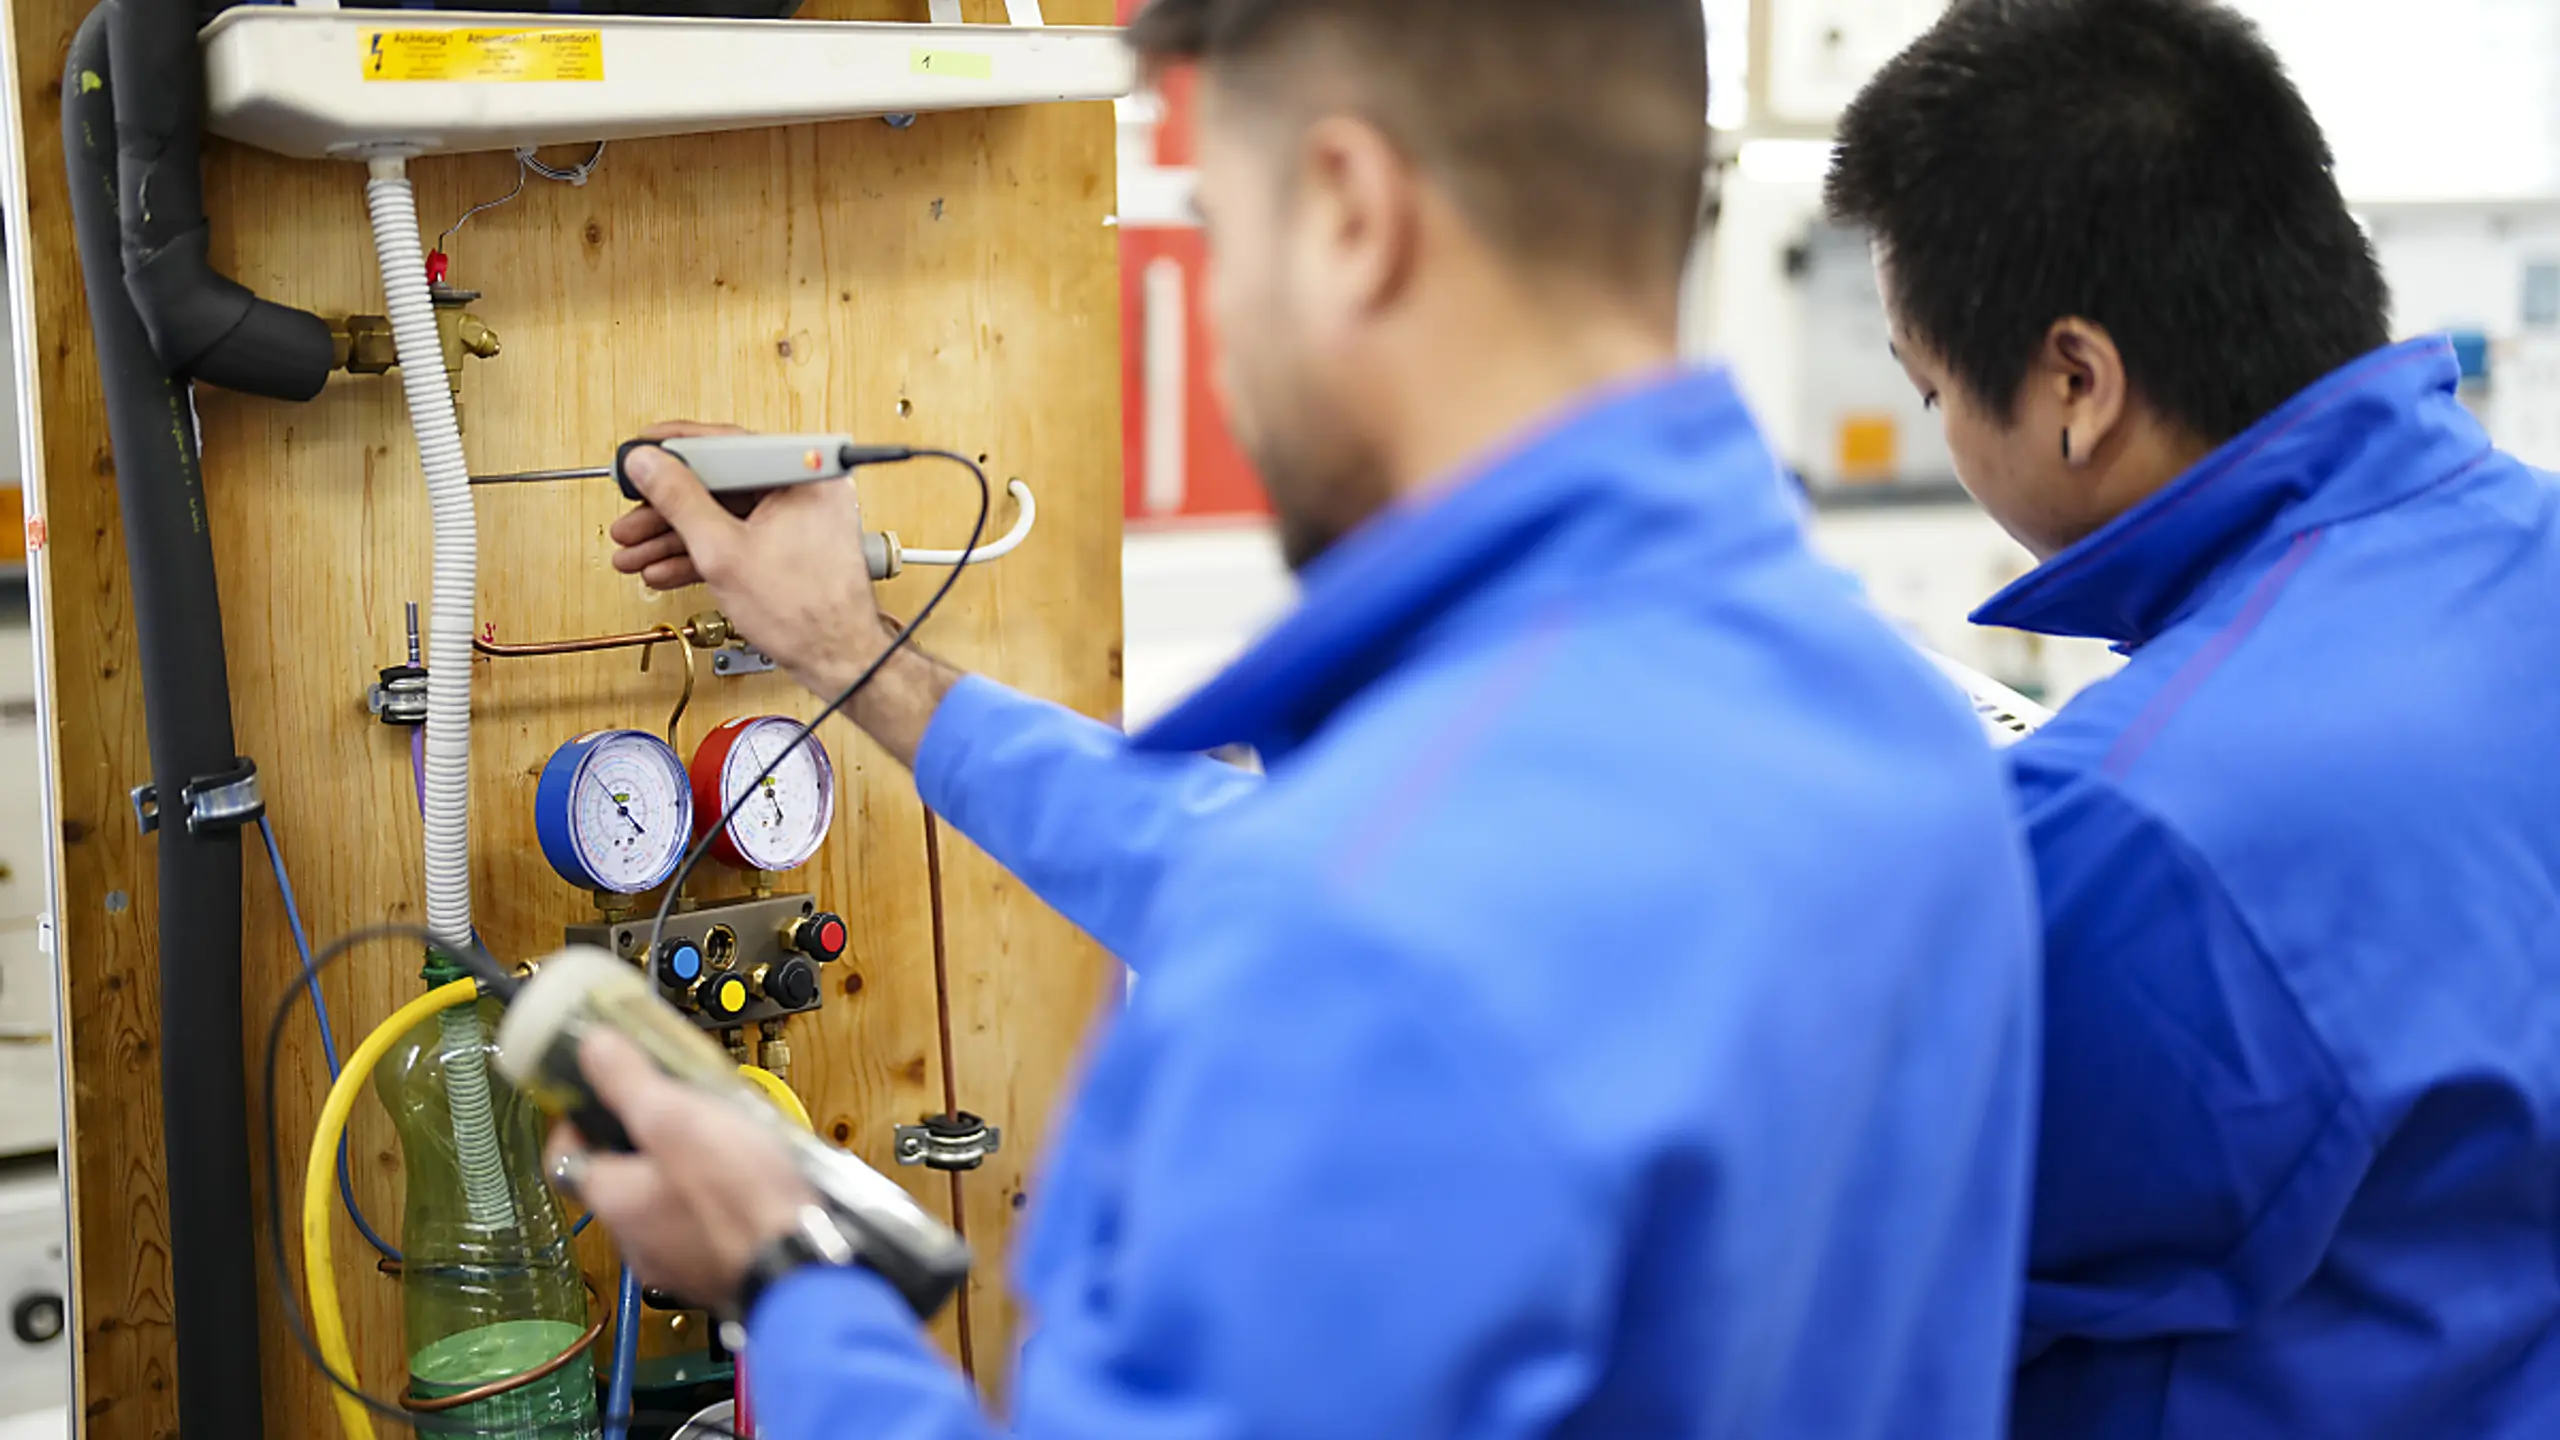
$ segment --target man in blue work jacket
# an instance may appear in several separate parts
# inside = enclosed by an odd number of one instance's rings
[[[1136,739],[901,649],[851,709],[940,812],[1144,975],[1094,1057],[1043,1182],[1019,1282],[1037,1321],[1013,1394],[1018,1433],[1059,1439],[1650,1436],[1979,1439],[2002,1425],[2022,1259],[2034,1043],[2033,897],[1999,770],[1961,702],[1806,553],[1785,484],[1724,375],[1676,368],[1676,298],[1706,165],[1704,39],[1696,0],[1159,0],[1132,31],[1144,55],[1203,64],[1201,191],[1233,419],[1270,487],[1305,604],[1199,695]],[[879,1278],[823,1265],[804,1189],[718,1105],[656,1080],[628,1049],[600,1043],[585,1060],[642,1153],[589,1157],[561,1136],[566,1174],[653,1282],[742,1312],[765,1436],[979,1436],[992,1427]],[[706,580],[730,617],[816,694],[835,696],[884,654],[851,486],[794,489],[735,519],[663,452],[642,452],[617,564],[663,588]],[[1267,782],[1197,755],[1239,741],[1259,751]]]
[[[2325,140],[2269,49],[2243,19],[2204,0],[1995,0],[1961,5],[1878,77],[1847,115],[1829,187],[1832,211],[1874,233],[1897,353],[1942,419],[1959,472],[1988,510],[2044,563],[1980,610],[1979,622],[2117,642],[2130,661],[2012,755],[2042,892],[2048,961],[2041,1135],[2015,1430],[2085,1440],[2449,1440],[2560,1434],[2560,488],[2494,447],[2458,399],[2456,361],[2439,339],[2388,347],[2386,285],[2334,182]]]

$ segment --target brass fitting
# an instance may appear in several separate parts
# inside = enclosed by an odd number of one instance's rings
[[[350,373],[371,375],[387,373],[398,366],[396,342],[389,317],[378,315],[349,315],[332,329],[334,366]],[[439,340],[451,390],[459,413],[463,367],[466,359],[494,359],[503,351],[498,336],[482,319],[457,305],[439,304],[435,311]]]
[[[724,613],[714,610],[694,615],[687,622],[683,632],[692,645],[703,649],[718,649],[730,643],[736,638],[733,626]]]
[[[397,366],[396,344],[388,317],[377,315],[349,315],[332,330],[335,367],[356,374],[383,374]]]
[[[448,373],[458,379],[465,358],[494,359],[501,353],[501,345],[494,331],[469,310],[439,307],[436,312],[440,340]]]
[[[791,1058],[790,1050],[778,1024],[767,1022],[764,1028],[764,1034],[758,1049],[758,1064],[762,1068],[787,1082]]]

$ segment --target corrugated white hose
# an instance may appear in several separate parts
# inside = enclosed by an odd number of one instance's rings
[[[423,791],[426,921],[435,934],[457,937],[473,935],[468,820],[472,666],[476,597],[476,524],[469,478],[428,283],[414,194],[402,160],[373,160],[367,199],[406,402],[420,454],[433,521],[433,573],[427,646],[428,692]],[[439,1017],[447,1097],[469,1211],[475,1224],[510,1229],[517,1223],[491,1105],[485,1054],[486,1034],[475,1006],[449,1008]]]

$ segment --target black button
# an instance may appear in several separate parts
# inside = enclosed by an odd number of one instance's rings
[[[764,966],[760,979],[760,988],[766,997],[787,1009],[796,1010],[806,1008],[817,999],[818,977],[815,965],[807,958],[793,957]]]

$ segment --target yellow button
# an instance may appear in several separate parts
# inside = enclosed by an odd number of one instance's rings
[[[722,1008],[734,1011],[744,1010],[748,1000],[747,990],[743,981],[733,977],[722,981],[719,991]]]

